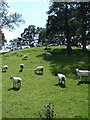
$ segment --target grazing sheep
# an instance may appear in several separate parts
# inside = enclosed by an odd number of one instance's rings
[[[54,76],[58,76],[59,81],[59,85],[61,80],[61,85],[63,80],[65,86],[66,76],[63,74],[59,73]]]
[[[4,65],[2,68],[2,72],[6,72],[8,69],[8,65]]]
[[[20,68],[19,72],[22,72],[24,67],[24,64],[20,64]]]
[[[16,87],[20,88],[21,86],[22,79],[19,77],[15,77],[12,75],[11,74],[10,79],[12,79],[13,84],[13,88],[17,88]]]
[[[27,60],[28,59],[28,55],[24,55],[22,58],[22,60]]]
[[[42,66],[38,66],[34,71],[35,73],[39,72],[39,74],[43,74],[43,71],[44,67]]]
[[[22,68],[24,68],[24,64],[20,64],[20,68],[24,69]]]
[[[51,57],[53,55],[49,52],[46,52],[46,57]]]
[[[90,71],[86,70],[82,70],[76,69],[77,75],[80,76],[80,80],[82,81],[82,76],[88,76],[90,80]]]

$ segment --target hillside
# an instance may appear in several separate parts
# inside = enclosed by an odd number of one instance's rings
[[[8,53],[3,54],[2,57],[2,65],[3,65],[7,64],[9,67],[8,71],[2,73],[2,117],[5,118],[40,118],[39,113],[40,111],[43,115],[43,109],[44,105],[50,103],[54,105],[55,118],[87,118],[88,116],[88,84],[82,83],[84,84],[78,84],[80,80],[79,76],[76,75],[76,73],[75,69],[77,68],[84,69],[88,69],[88,67],[90,67],[88,59],[88,54],[90,57],[90,52],[84,53],[83,52],[80,48],[73,48],[73,50],[71,54],[67,55],[65,50],[64,47],[56,46],[55,48],[54,46],[49,48],[52,55],[52,57],[50,58],[46,58],[45,55],[46,50],[44,50],[44,47],[29,48],[27,49],[12,51]],[[21,89],[16,91],[17,90],[12,89],[12,83],[9,77],[12,74],[20,77],[23,79]],[[66,85],[61,87],[58,83],[58,78],[54,74],[58,72],[65,74],[67,78]],[[38,75],[34,73],[34,69],[40,65],[44,66],[44,71],[43,75]],[[22,62],[23,63],[25,67],[23,72],[19,72],[20,69],[19,66]],[[22,60],[22,55],[27,55],[29,56],[27,60]],[[85,77],[84,80],[87,80],[87,77]]]

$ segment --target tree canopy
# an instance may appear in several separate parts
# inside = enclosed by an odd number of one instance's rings
[[[2,34],[2,29],[5,28],[9,30],[14,30],[17,25],[18,27],[20,23],[24,23],[25,22],[22,17],[22,15],[17,13],[13,13],[10,11],[10,7],[6,1],[5,0],[1,0],[0,3],[0,35],[3,36],[5,34]],[[4,43],[4,41],[3,37],[1,37],[0,41],[3,41],[0,43]]]
[[[54,2],[50,5],[49,10],[47,13],[48,15],[48,19],[46,25],[46,32],[48,36],[54,36],[59,35],[57,36],[62,37],[63,35],[64,41],[66,38],[67,45],[67,49],[69,53],[71,50],[71,46],[73,41],[72,38],[74,39],[75,38],[79,37],[78,41],[79,40],[81,36],[82,41],[83,49],[86,50],[86,38],[87,34],[85,34],[89,32],[90,24],[89,25],[90,21],[90,13],[89,15],[90,10],[90,6],[89,2],[78,2],[80,3],[72,2]]]
[[[6,1],[5,0],[1,0],[0,3],[0,28],[3,29],[1,28],[6,28],[10,30],[15,29],[15,26],[19,26],[20,23],[24,23],[25,21],[23,19],[21,14],[16,13],[12,13],[9,8],[10,8],[10,7]]]

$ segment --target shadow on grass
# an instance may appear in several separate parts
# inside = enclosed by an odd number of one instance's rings
[[[14,87],[10,88],[9,87],[8,91],[12,90],[17,91],[21,90],[19,89],[21,88],[12,88]]]
[[[54,85],[62,88],[65,88],[66,86],[66,85],[62,83],[57,83],[59,84],[56,84]]]
[[[67,50],[64,48],[55,48],[55,50],[52,46],[52,50],[51,48],[50,52],[52,55],[52,57],[48,59],[48,58],[45,57],[45,54],[38,55],[37,57],[41,57],[42,58],[46,61],[50,61],[51,66],[50,64],[52,74],[55,75],[57,73],[62,73],[66,75],[71,75],[69,76],[74,77],[76,76],[76,72],[75,69],[77,68],[81,69],[85,69],[90,70],[90,63],[89,65],[90,61],[89,57],[90,55],[90,51],[83,52],[83,50],[79,48],[75,49],[74,48],[70,54],[67,54]]]
[[[90,84],[90,81],[79,81],[77,85],[84,84]]]
[[[37,72],[34,74],[39,75],[43,75],[43,73],[39,73]]]

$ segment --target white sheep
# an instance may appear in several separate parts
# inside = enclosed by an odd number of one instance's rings
[[[58,76],[59,81],[59,85],[61,80],[61,85],[63,81],[65,86],[66,76],[63,74],[59,73],[54,76]]]
[[[24,67],[24,64],[20,64],[20,68],[19,72],[22,72]]]
[[[16,87],[20,88],[21,86],[22,79],[19,77],[15,77],[12,75],[11,74],[10,79],[12,79],[13,84],[13,88],[17,88]]]
[[[8,69],[8,65],[4,65],[2,68],[2,72],[6,72]]]
[[[51,57],[53,55],[49,52],[46,52],[46,57]]]
[[[27,60],[28,59],[28,55],[24,55],[22,58],[22,60]]]
[[[43,74],[43,71],[44,67],[42,66],[38,66],[34,71],[35,73],[39,72],[39,74]]]
[[[24,69],[22,68],[24,68],[24,64],[20,64],[20,68]]]
[[[90,71],[86,70],[82,70],[76,69],[77,75],[80,76],[80,80],[82,81],[82,76],[88,76],[90,80]]]

